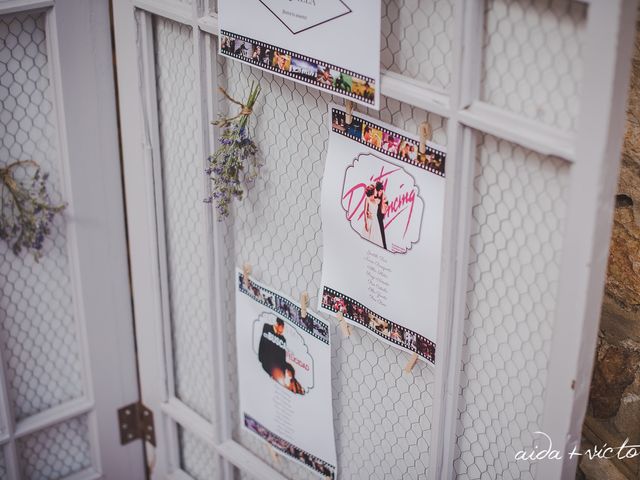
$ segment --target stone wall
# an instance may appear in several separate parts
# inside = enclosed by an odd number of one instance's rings
[[[600,329],[600,336],[596,356],[587,414],[583,430],[584,447],[601,444],[620,445],[626,437],[633,443],[640,444],[640,14],[637,25],[630,94],[627,112],[627,124],[618,189]],[[627,461],[586,460],[583,456],[578,474],[579,478],[594,479],[640,479],[640,457]]]

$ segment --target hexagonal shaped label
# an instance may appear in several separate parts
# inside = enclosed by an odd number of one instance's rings
[[[368,154],[360,154],[346,170],[342,192],[341,204],[352,229],[364,239],[390,252],[403,254],[408,252],[414,243],[419,241],[424,205],[414,178],[401,167],[386,161],[376,155]]]

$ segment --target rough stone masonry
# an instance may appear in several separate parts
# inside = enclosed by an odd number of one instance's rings
[[[633,444],[640,444],[640,14],[638,19],[627,115],[627,122],[614,219],[600,328],[600,334],[592,380],[588,409],[583,432],[584,444],[621,444],[627,436]],[[640,478],[640,458],[633,461],[590,461],[583,458],[577,475],[588,480],[606,478],[615,479]]]

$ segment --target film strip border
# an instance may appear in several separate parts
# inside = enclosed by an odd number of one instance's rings
[[[243,413],[245,427],[256,434],[275,448],[322,475],[326,478],[335,479],[335,467],[289,442],[265,427],[248,414]]]
[[[341,94],[374,106],[376,89],[375,80],[353,71],[282,48],[221,29],[221,46],[220,50],[223,55],[242,61],[248,64],[298,80],[324,90]],[[248,55],[242,53],[241,46],[235,46],[238,40],[242,42],[251,44],[252,52],[247,51]],[[274,54],[289,56],[288,62],[284,60],[281,67],[274,58]],[[264,50],[256,57],[254,53],[257,46]],[[307,71],[299,65],[293,63],[305,62]],[[293,71],[292,68],[300,68],[300,71]],[[323,72],[328,72],[329,76],[323,76]],[[354,92],[355,87],[360,93]]]
[[[446,154],[440,150],[427,145],[423,162],[419,160],[419,142],[372,122],[353,115],[351,124],[347,124],[344,111],[333,108],[332,113],[332,130],[336,133],[340,134],[393,158],[443,177],[445,177],[445,170]]]
[[[341,311],[344,317],[364,327],[388,341],[412,352],[416,353],[431,363],[435,363],[435,343],[420,334],[388,320],[372,311],[362,304],[347,296],[327,286],[323,287],[322,304],[323,308],[335,312]]]
[[[308,312],[305,318],[301,318],[301,311],[300,307],[288,299],[268,289],[257,284],[249,279],[250,292],[244,287],[244,275],[239,273],[238,281],[240,291],[259,303],[269,308],[279,315],[285,318],[303,330],[324,343],[329,344],[329,329],[327,324]]]

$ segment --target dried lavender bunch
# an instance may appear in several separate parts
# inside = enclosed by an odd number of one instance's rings
[[[12,251],[17,255],[24,249],[29,250],[37,261],[40,257],[45,237],[51,233],[51,223],[55,215],[65,209],[65,205],[56,206],[51,203],[47,190],[48,173],[41,174],[38,164],[30,160],[15,162],[0,168],[0,239],[4,240],[11,244]],[[17,167],[30,168],[36,169],[33,174],[27,182],[15,179],[14,171]]]
[[[250,136],[249,129],[249,121],[251,113],[260,92],[260,84],[252,84],[248,98],[244,104],[230,97],[224,89],[220,88],[221,92],[232,102],[240,106],[241,110],[239,114],[231,118],[222,116],[212,124],[223,128],[219,141],[220,145],[214,154],[209,157],[209,167],[206,171],[212,181],[212,195],[204,201],[208,203],[215,201],[219,221],[228,216],[233,198],[242,199],[244,194],[243,183],[246,189],[257,177],[260,164],[256,156],[257,148]]]

